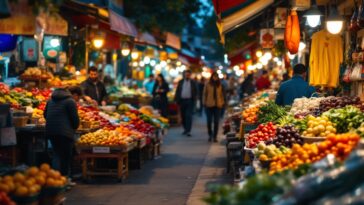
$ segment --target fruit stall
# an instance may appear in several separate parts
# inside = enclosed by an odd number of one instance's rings
[[[104,106],[96,107],[85,104],[78,104],[78,113],[80,120],[80,125],[76,133],[74,164],[78,164],[73,169],[79,168],[85,182],[95,176],[114,176],[120,181],[126,178],[131,168],[141,169],[144,161],[151,159],[160,154],[160,148],[169,125],[168,119],[161,117],[159,113],[150,106],[142,106],[138,109],[129,104],[124,103],[117,106]],[[50,170],[42,170],[43,165],[39,168],[34,167],[28,168],[26,166],[34,166],[51,162],[49,153],[51,149],[45,134],[45,125],[46,121],[43,116],[46,103],[52,94],[52,89],[39,89],[9,88],[6,84],[0,83],[0,103],[6,105],[10,105],[14,134],[11,139],[5,139],[2,135],[0,150],[0,201],[10,204],[12,200],[19,204],[18,199],[27,202],[37,199],[40,203],[44,190],[45,194],[55,191],[51,185],[49,191],[47,185],[36,183],[32,178],[37,178],[39,174],[28,174],[28,169],[35,170],[48,182],[47,175],[41,174]],[[55,171],[51,172],[49,185],[56,179],[56,187],[61,193],[60,182],[59,172],[53,177]],[[20,184],[14,177],[21,175],[23,179]],[[18,171],[18,165],[27,164]],[[113,163],[103,163],[104,159]],[[28,180],[35,183],[25,184]],[[34,188],[32,184],[40,185]],[[13,177],[12,172],[17,172]]]
[[[292,106],[280,107],[270,100],[264,92],[255,94],[241,107],[232,109],[223,125],[227,140],[227,169],[235,175],[235,186],[220,186],[205,200],[209,204],[319,204],[328,203],[332,204],[363,203],[364,199],[360,193],[364,186],[364,179],[360,173],[364,166],[364,139],[364,123],[363,102],[357,97],[336,97],[300,98],[295,100]],[[240,121],[241,125],[237,126]]]

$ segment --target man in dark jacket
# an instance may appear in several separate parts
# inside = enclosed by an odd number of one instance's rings
[[[65,176],[69,176],[70,167],[72,160],[72,150],[74,143],[74,137],[75,131],[79,125],[79,118],[76,103],[72,97],[71,93],[68,90],[61,88],[55,90],[52,94],[51,99],[48,101],[44,112],[44,116],[46,120],[46,135],[50,140],[56,157],[59,161],[60,168],[60,172]]]
[[[91,99],[95,101],[100,105],[106,105],[107,92],[106,91],[105,85],[99,80],[98,75],[98,71],[96,67],[90,67],[88,71],[89,77],[88,79],[83,82],[82,82],[81,86],[86,100],[90,101]]]
[[[191,72],[190,70],[186,70],[183,74],[184,78],[178,83],[175,95],[175,100],[180,107],[181,116],[182,120],[182,124],[184,129],[183,135],[191,136],[190,131],[191,133],[193,111],[196,100],[198,96],[197,85],[191,78]]]

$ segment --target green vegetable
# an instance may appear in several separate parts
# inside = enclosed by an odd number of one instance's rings
[[[285,108],[280,106],[276,104],[272,101],[268,101],[266,105],[260,107],[260,109],[258,113],[258,122],[261,123],[273,122],[276,123],[280,120],[279,119],[287,115],[287,112]]]
[[[337,109],[332,109],[324,113],[323,116],[324,116],[328,117],[330,121],[334,123],[336,125],[337,133],[345,133],[352,129],[356,129],[361,126],[361,125],[364,121],[364,113],[363,113],[357,108],[353,106],[350,105],[343,108]]]

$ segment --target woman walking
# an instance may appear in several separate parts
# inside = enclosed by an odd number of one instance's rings
[[[219,123],[220,116],[222,108],[225,106],[226,102],[226,97],[225,92],[217,73],[215,71],[211,76],[210,80],[209,81],[205,86],[203,94],[203,103],[204,105],[206,110],[207,122],[208,133],[209,137],[208,141],[211,142],[212,140],[217,143],[217,138]],[[213,131],[212,128],[212,123],[214,124],[213,127]]]
[[[168,117],[168,101],[167,94],[169,91],[169,86],[165,80],[162,74],[159,74],[156,79],[156,83],[154,85],[152,95],[153,93],[153,99],[154,107],[160,110],[162,116],[164,117]]]

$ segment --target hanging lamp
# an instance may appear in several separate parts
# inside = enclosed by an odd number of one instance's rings
[[[320,10],[319,10],[315,0],[312,0],[312,5],[310,9],[304,14],[304,17],[306,17],[306,21],[309,26],[313,28],[317,27],[321,22],[321,16],[323,16],[323,15]]]
[[[334,34],[339,34],[342,30],[344,22],[344,21],[343,17],[339,15],[337,8],[334,6],[333,5],[330,9],[330,13],[328,17],[327,18],[326,23],[326,27],[329,33]]]

